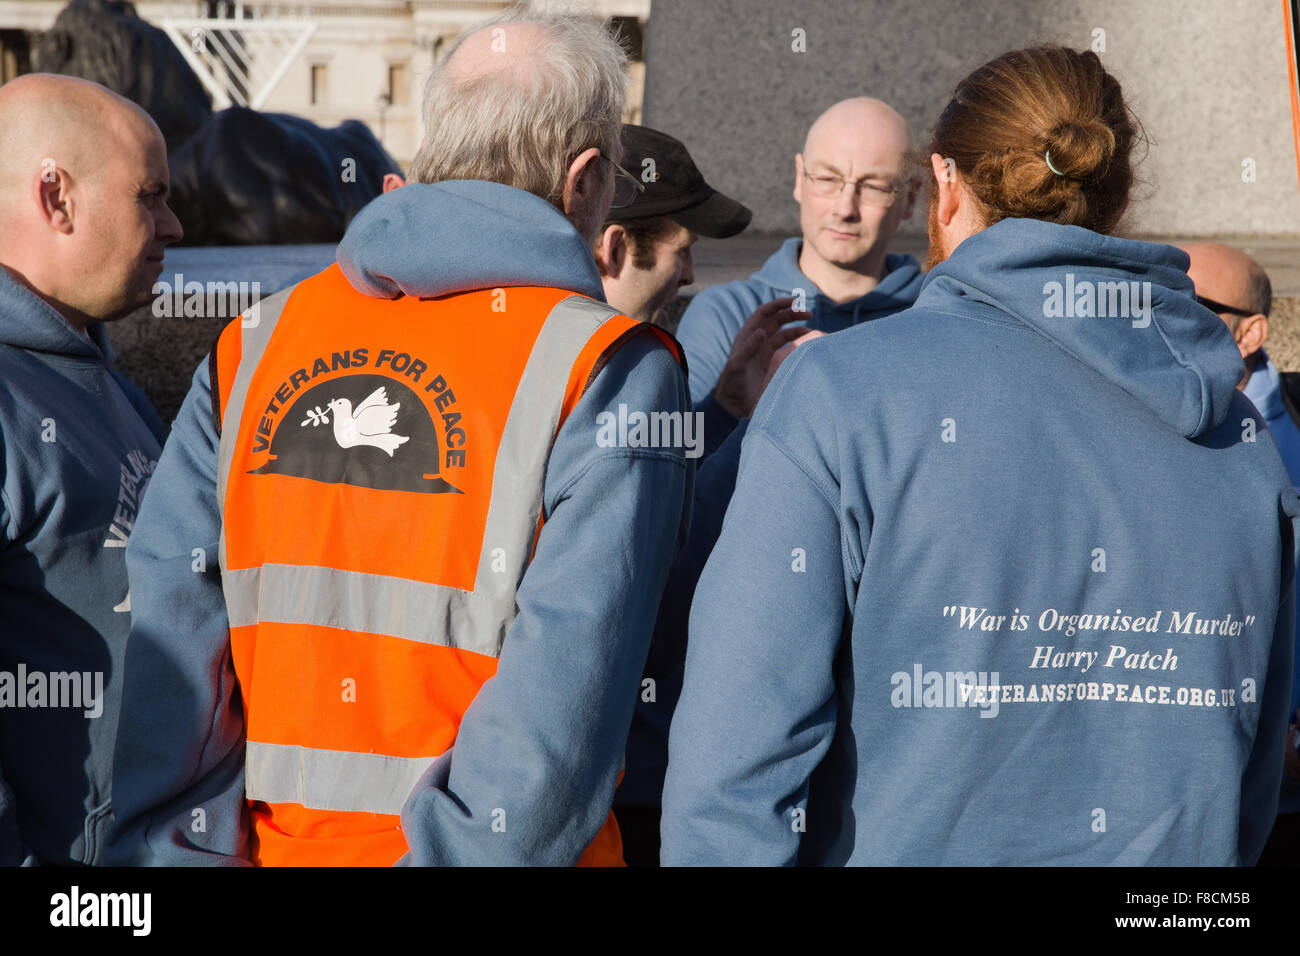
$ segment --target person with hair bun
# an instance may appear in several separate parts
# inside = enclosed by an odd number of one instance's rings
[[[1195,301],[1184,251],[1116,236],[1133,191],[1133,148],[1145,138],[1116,81],[1094,54],[1047,46],[1004,53],[960,82],[932,132],[931,268],[914,308],[804,345],[786,360],[759,401],[745,439],[735,495],[693,603],[684,687],[672,727],[663,808],[662,859],[665,864],[1254,864],[1276,812],[1287,720],[1295,608],[1297,498],[1259,412],[1236,388],[1245,368],[1225,324]]]

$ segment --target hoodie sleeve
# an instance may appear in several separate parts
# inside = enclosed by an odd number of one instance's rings
[[[740,303],[723,287],[707,288],[695,295],[683,314],[676,336],[686,355],[691,399],[697,409],[711,395],[730,352],[733,341],[750,312],[742,310]]]
[[[517,595],[518,614],[504,641],[495,676],[484,685],[464,715],[455,746],[436,761],[416,785],[402,812],[402,824],[412,850],[400,862],[406,865],[575,864],[609,815],[659,599],[683,526],[692,477],[683,449],[599,448],[595,441],[597,415],[622,403],[633,409],[689,412],[685,380],[675,360],[659,342],[638,337],[620,349],[600,373],[556,436],[545,481],[545,524]]]
[[[1300,710],[1300,636],[1294,643],[1292,682],[1292,691],[1288,714],[1288,720],[1292,723],[1297,723],[1297,715]]]
[[[697,580],[719,537],[725,513],[734,494],[744,438],[750,420],[742,419],[738,425],[728,433],[724,441],[698,464],[689,542],[677,564],[687,555],[693,555],[695,562],[693,580]]]
[[[692,607],[683,691],[671,727],[663,809],[661,861],[666,865],[790,865],[797,861],[811,773],[827,752],[837,723],[833,665],[845,617],[840,526],[829,482],[795,457],[784,442],[761,424],[774,408],[778,383],[789,378],[784,367],[767,392],[745,437],[735,489],[720,536],[701,577]]]
[[[0,768],[0,866],[36,865],[35,858],[24,848],[17,822],[16,802],[12,791],[5,782],[2,766]],[[0,541],[6,544],[12,540],[12,514],[7,496],[2,485],[5,476],[3,459],[0,457]],[[0,448],[4,444],[0,439]]]
[[[0,773],[0,867],[27,866],[34,866],[37,862],[33,853],[24,846],[17,822],[16,803],[12,792],[5,782],[2,771]]]
[[[746,419],[738,419],[720,405],[712,391],[706,397],[695,404],[695,410],[703,416],[703,430],[704,434],[703,457],[707,458],[718,450]]]
[[[647,672],[667,673],[684,667],[691,602],[704,567],[718,539],[725,514],[734,491],[741,447],[748,420],[744,420],[715,453],[698,461],[695,477],[689,532],[685,544],[674,560],[665,586],[650,652],[654,667],[647,666]]]
[[[673,561],[665,586],[647,661],[646,674],[668,674],[681,670],[684,664],[690,607],[702,571],[718,539],[725,513],[734,490],[741,446],[745,430],[742,423],[714,454],[697,462],[688,535],[682,548]],[[661,698],[649,706],[672,706],[674,701]],[[661,779],[654,802],[659,803],[657,793],[662,787]],[[666,733],[662,745],[666,749]]]
[[[1284,559],[1281,574],[1281,598],[1270,651],[1268,669],[1261,684],[1260,713],[1254,744],[1241,784],[1239,836],[1239,856],[1241,864],[1254,866],[1261,854],[1275,821],[1283,775],[1283,759],[1292,699],[1291,687],[1295,647],[1297,546],[1300,542],[1300,507],[1292,494],[1283,496]]]
[[[200,364],[154,474],[129,541],[126,556],[132,596],[132,626],[125,657],[122,707],[115,752],[112,791],[113,815],[104,861],[114,865],[248,864],[249,846],[244,793],[242,708],[230,655],[228,622],[218,563],[220,515],[216,499],[218,438],[212,419],[207,361]]]

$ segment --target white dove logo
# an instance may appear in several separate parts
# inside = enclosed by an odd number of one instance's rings
[[[330,401],[326,407],[335,412],[333,424],[333,436],[339,446],[344,449],[360,445],[369,445],[380,449],[392,457],[396,448],[409,440],[409,436],[396,435],[391,433],[401,403],[388,404],[385,388],[381,387],[370,394],[354,411],[349,399],[337,398]]]

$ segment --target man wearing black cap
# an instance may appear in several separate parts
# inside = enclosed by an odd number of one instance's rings
[[[679,288],[694,283],[691,247],[698,236],[729,238],[744,230],[752,218],[751,210],[707,185],[683,144],[671,136],[644,126],[624,125],[622,136],[624,159],[622,165],[639,179],[644,189],[630,205],[611,209],[594,251],[608,303],[630,317],[663,325]]]
[[[726,239],[744,230],[752,217],[749,209],[709,187],[679,140],[645,126],[625,125],[622,132],[623,166],[638,178],[643,188],[630,205],[611,209],[594,251],[607,301],[626,315],[662,325],[679,288],[694,282],[691,247],[698,235]],[[695,516],[689,538],[673,564],[665,586],[629,736],[624,776],[616,793],[614,809],[623,838],[624,860],[630,865],[654,865],[658,863],[660,801],[667,760],[668,728],[683,677],[687,618],[696,581],[718,535],[734,479],[735,462],[725,454],[699,463],[693,509]],[[753,374],[760,379],[766,371],[766,357],[755,356]],[[704,445],[706,455],[714,448],[706,433]]]

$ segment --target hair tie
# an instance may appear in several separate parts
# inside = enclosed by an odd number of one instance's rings
[[[1046,164],[1051,172],[1058,176],[1062,176],[1066,175],[1052,165],[1050,158],[1050,150],[1045,151],[1045,158]]]

